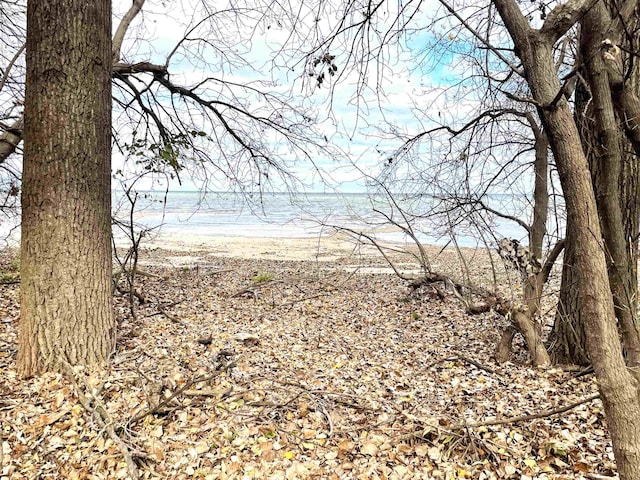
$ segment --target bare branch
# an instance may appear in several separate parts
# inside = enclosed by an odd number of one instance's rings
[[[449,429],[454,430],[458,430],[468,428],[475,428],[485,426],[492,426],[501,425],[524,422],[549,417],[566,412],[584,404],[600,398],[600,394],[594,394],[592,395],[558,408],[540,412],[535,414],[525,415],[497,420],[459,424]]]
[[[479,200],[475,202],[467,202],[470,204],[476,203],[482,207],[486,211],[495,215],[501,218],[515,222],[529,233],[530,233],[532,227],[522,220],[516,217],[511,215],[505,214],[492,208],[485,204],[482,200]]]
[[[22,139],[24,124],[24,117],[21,116],[8,127],[4,132],[0,134],[0,164],[4,163],[7,159],[15,150],[21,141]]]
[[[556,243],[550,252],[545,260],[542,270],[543,276],[543,283],[547,281],[552,269],[555,262],[563,250],[565,246],[565,238]]]
[[[112,49],[113,61],[114,64],[120,61],[122,44],[127,30],[135,17],[141,10],[145,0],[133,0],[131,7],[124,16],[119,24],[113,39]]]
[[[23,44],[14,55],[9,62],[5,69],[4,73],[0,79],[0,91],[2,91],[9,76],[11,69],[26,47],[26,43]]]
[[[466,21],[462,18],[456,10],[444,0],[439,0],[440,4],[453,16],[476,38],[489,50],[501,60],[514,72],[520,76],[524,76],[522,69],[511,63],[511,61],[504,56],[501,51],[496,48]]]
[[[168,74],[166,66],[162,65],[153,64],[149,62],[139,62],[134,64],[126,63],[115,63],[113,66],[113,73],[117,75],[130,75],[138,73],[151,73],[155,75],[164,75]]]

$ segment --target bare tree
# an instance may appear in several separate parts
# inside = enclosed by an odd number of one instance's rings
[[[128,42],[130,33],[145,26],[137,22],[143,12],[144,0],[137,0],[121,18],[108,58],[101,60],[111,82],[107,89],[81,66],[103,54],[64,44],[75,52],[73,71],[49,80],[43,74],[59,71],[45,68],[52,63],[66,64],[46,47],[56,33],[37,22],[48,14],[29,4],[31,18],[28,38],[39,39],[37,51],[33,40],[26,45],[33,72],[24,103],[20,95],[24,77],[20,71],[22,47],[17,46],[11,56],[4,57],[3,87],[16,84],[9,96],[15,107],[3,116],[12,121],[3,130],[0,163],[5,164],[10,156],[20,153],[19,146],[23,136],[27,139],[24,172],[22,250],[23,285],[19,367],[24,376],[59,366],[61,359],[73,364],[100,362],[111,353],[115,336],[109,295],[111,282],[110,242],[103,244],[104,213],[110,214],[110,168],[103,155],[110,156],[110,142],[80,129],[93,126],[88,110],[101,115],[103,105],[89,106],[89,99],[103,100],[101,93],[115,91],[109,102],[116,120],[113,137],[119,150],[136,159],[133,168],[151,172],[169,172],[179,178],[185,167],[205,175],[220,175],[242,191],[262,190],[266,185],[295,181],[288,168],[295,162],[305,162],[313,169],[314,149],[330,154],[332,149],[314,129],[313,112],[279,86],[280,79],[263,77],[244,81],[234,76],[235,70],[245,69],[255,77],[263,74],[247,51],[247,35],[266,21],[264,11],[250,6],[219,9],[204,3],[184,25],[184,31],[160,62],[151,63],[148,51],[134,52]],[[61,15],[59,32],[73,32],[64,39],[81,42],[86,48],[103,48],[105,44],[92,29],[105,25],[103,17],[93,19],[90,15],[110,15],[109,5],[65,5],[60,4],[61,11],[87,14],[85,30],[77,31],[67,27]],[[81,117],[61,117],[54,123],[44,110],[68,101],[72,95],[79,101],[66,109]],[[96,117],[99,132],[110,133],[110,115]],[[20,2],[15,4],[15,26],[24,24]],[[90,229],[95,244],[88,248],[82,226]],[[70,330],[80,317],[87,321],[86,328]],[[187,61],[192,65],[194,75],[179,73]],[[90,263],[77,255],[88,250],[95,254]],[[21,104],[32,113],[25,125]],[[86,80],[86,90],[78,96],[80,81]],[[18,46],[22,30],[17,27],[14,42]],[[69,209],[68,214],[52,214],[64,206]],[[56,244],[71,255],[57,255]],[[90,166],[81,159],[93,159],[100,164]],[[87,217],[81,225],[64,223]],[[78,130],[64,130],[71,122]],[[69,276],[82,285],[64,280]],[[94,43],[85,38],[97,35]],[[42,279],[53,281],[58,289]],[[51,130],[56,125],[63,130]]]
[[[255,56],[265,52],[252,53],[253,30],[266,31],[279,18],[291,15],[285,8],[249,2],[245,5],[219,7],[206,1],[183,11],[176,6],[150,3],[149,9],[157,6],[163,13],[156,18],[176,24],[171,30],[173,43],[159,50],[150,39],[152,24],[145,0],[136,0],[120,19],[113,43],[114,121],[114,137],[117,149],[125,156],[135,151],[137,162],[127,167],[131,170],[170,171],[178,177],[185,168],[205,181],[214,177],[227,186],[247,190],[259,190],[266,185],[293,182],[290,168],[294,163],[307,162],[312,168],[318,155],[331,156],[335,151],[315,125],[317,115],[312,105],[305,105],[304,97],[294,98],[284,70],[272,73],[269,59]],[[11,123],[7,119],[1,133],[0,165],[19,147],[23,132],[21,85],[24,81],[23,71],[14,68],[16,89],[4,98],[16,104]],[[12,21],[19,25],[25,24],[17,1]],[[20,64],[21,52],[17,46],[14,55]],[[15,35],[17,44],[22,31],[18,30]]]
[[[427,20],[424,25],[399,13],[389,22],[401,29],[444,32],[431,40],[425,59],[416,58],[415,71],[430,69],[433,55],[441,58],[455,54],[456,68],[465,74],[445,85],[420,87],[414,96],[413,111],[416,126],[388,124],[381,126],[377,146],[381,169],[373,182],[384,195],[397,195],[399,200],[389,204],[385,214],[388,222],[405,229],[408,223],[427,223],[431,232],[448,236],[464,230],[478,237],[480,245],[495,246],[500,239],[495,232],[496,221],[513,223],[528,244],[525,269],[521,269],[522,296],[508,303],[511,307],[503,309],[513,321],[501,339],[497,356],[502,361],[509,357],[511,341],[517,331],[526,337],[532,360],[537,366],[551,363],[545,347],[539,308],[545,284],[564,244],[557,231],[547,232],[549,208],[554,207],[552,216],[563,214],[549,199],[549,181],[556,177],[550,172],[549,143],[534,107],[517,99],[526,88],[521,70],[510,63],[504,66],[505,50],[496,57],[496,48],[487,40],[500,28],[487,13],[487,6],[472,7],[474,19],[480,22],[480,27],[469,29],[469,22],[455,26],[450,17],[457,14],[453,8],[445,8],[448,16]],[[375,32],[361,41],[373,49],[384,47],[377,42],[394,40],[376,37]],[[498,205],[495,193],[508,195],[519,206]],[[567,56],[567,44],[558,47],[560,58]],[[464,105],[459,110],[448,111],[448,105]],[[392,141],[402,146],[394,149],[387,147]],[[354,68],[365,68],[353,61]],[[413,3],[406,11],[413,12]]]
[[[637,380],[627,369],[619,340],[597,209],[588,163],[584,153],[578,129],[569,104],[563,94],[563,87],[556,70],[551,47],[582,18],[582,30],[589,29],[588,18],[592,15],[603,15],[600,1],[569,1],[556,7],[549,13],[540,29],[533,29],[518,5],[510,0],[495,0],[495,5],[506,26],[525,71],[532,98],[540,113],[557,163],[566,201],[569,222],[576,229],[575,242],[578,276],[577,288],[581,303],[582,314],[587,326],[587,348],[596,373],[612,437],[620,478],[631,479],[640,477],[640,402],[637,391]],[[622,329],[626,344],[633,348],[631,341]],[[606,69],[595,73],[607,75]]]
[[[634,144],[633,110],[637,104],[638,67],[631,57],[622,58],[619,48],[627,52],[638,51],[637,16],[630,14],[630,5],[598,4],[592,8],[582,21],[579,39],[580,50],[575,69],[581,81],[576,85],[575,114],[582,140],[583,148],[588,157],[600,216],[608,262],[609,278],[618,320],[624,337],[628,363],[633,366],[638,363],[637,268],[638,211],[639,205],[637,151]],[[575,288],[576,278],[574,272],[576,263],[570,243],[565,256],[565,267],[557,320],[551,337],[554,356],[561,362],[588,363],[585,350],[584,325]],[[619,47],[613,46],[612,41],[618,42]]]
[[[619,150],[621,138],[625,136],[636,155],[638,99],[632,87],[630,68],[635,62],[637,2],[606,2],[598,0],[569,0],[551,7],[543,2],[522,5],[514,0],[499,0],[478,4],[452,5],[445,0],[440,0],[450,24],[458,22],[491,53],[491,58],[502,63],[495,75],[523,77],[522,88],[518,91],[503,92],[512,100],[535,109],[554,156],[565,200],[571,245],[573,278],[589,356],[593,364],[606,410],[620,476],[624,479],[640,478],[640,407],[635,374],[628,369],[623,350],[628,352],[630,366],[636,365],[637,335],[634,304],[637,288],[630,273],[635,271],[631,257],[637,236],[633,231],[626,241],[620,232],[629,233],[621,212],[620,175],[623,158]],[[381,59],[376,53],[384,52],[389,40],[399,40],[404,32],[424,26],[413,24],[421,2],[409,2],[397,8],[385,2],[362,5],[351,1],[346,7],[334,35],[310,48],[325,48],[340,61],[337,47],[346,47],[348,64],[363,73],[360,92],[364,92],[371,59]],[[614,174],[597,178],[595,192],[585,146],[576,121],[576,111],[570,99],[577,82],[584,82],[589,91],[593,118],[594,157],[605,163],[598,167]],[[580,25],[582,75],[575,67],[568,72],[558,60],[563,45],[575,38]],[[377,85],[384,85],[384,75],[380,75]],[[618,335],[618,321],[621,327],[622,342]],[[500,91],[500,81],[491,85]],[[634,191],[623,186],[624,192]]]

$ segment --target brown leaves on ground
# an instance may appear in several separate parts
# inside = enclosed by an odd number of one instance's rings
[[[514,359],[517,364],[496,365],[492,359],[501,321],[492,314],[466,317],[455,300],[441,300],[436,294],[407,297],[408,288],[390,273],[363,273],[362,262],[347,258],[331,263],[246,260],[214,257],[203,251],[187,265],[171,267],[178,254],[159,250],[146,252],[144,270],[156,275],[138,276],[138,286],[149,302],[138,307],[137,320],[130,319],[125,297],[115,297],[119,327],[118,348],[107,370],[76,369],[83,382],[76,384],[56,373],[25,381],[16,376],[17,285],[3,285],[0,309],[0,409],[2,478],[127,478],[129,472],[120,447],[79,403],[77,390],[102,411],[136,463],[141,478],[274,479],[326,478],[331,479],[572,479],[594,474],[613,474],[613,457],[600,402],[595,400],[560,415],[515,424],[459,428],[463,424],[536,413],[570,403],[597,392],[593,377],[574,378],[560,370],[535,370]],[[378,259],[368,258],[366,267],[383,267]],[[489,367],[485,371],[464,358]]]

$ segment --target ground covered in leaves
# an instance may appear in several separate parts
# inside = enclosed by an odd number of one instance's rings
[[[599,400],[582,401],[597,394],[595,379],[559,369],[539,370],[526,365],[526,352],[516,352],[511,363],[499,365],[491,358],[504,321],[491,313],[467,317],[454,297],[443,298],[434,291],[409,292],[405,283],[383,269],[382,258],[350,256],[329,262],[242,259],[216,256],[207,251],[185,252],[145,251],[136,287],[146,302],[130,312],[128,295],[117,294],[118,346],[106,370],[77,369],[65,375],[51,374],[24,381],[15,372],[19,285],[11,282],[11,260],[5,257],[0,309],[0,459],[2,480],[26,478],[111,478],[302,479],[561,479],[604,478],[614,475],[613,456]],[[469,259],[472,275],[490,277],[488,262]],[[434,268],[457,270],[455,264],[436,251]],[[579,406],[553,416],[546,413],[575,403]]]

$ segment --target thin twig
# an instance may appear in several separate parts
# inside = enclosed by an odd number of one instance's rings
[[[168,319],[175,323],[177,323],[182,326],[186,326],[185,323],[176,317],[168,313],[167,312],[161,305],[158,305],[158,309],[160,314],[164,316]]]
[[[0,92],[3,89],[10,74],[11,69],[26,47],[26,41],[16,52],[9,62],[5,69],[4,73],[0,81]]]
[[[460,354],[456,354],[456,355],[440,359],[431,363],[426,366],[426,369],[432,368],[432,367],[441,363],[452,361],[461,360],[489,373],[494,374],[497,372],[489,367],[485,366],[474,360],[466,356]]]
[[[532,414],[514,417],[510,417],[505,419],[461,424],[449,428],[455,430],[469,428],[475,428],[485,426],[492,426],[509,424],[529,421],[537,419],[545,418],[562,413],[566,412],[584,404],[600,398],[600,394],[595,394],[564,406],[554,409]]]

